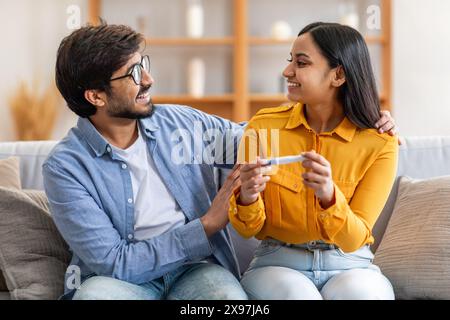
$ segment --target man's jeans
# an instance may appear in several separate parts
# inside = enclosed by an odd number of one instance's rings
[[[167,274],[162,277],[147,283],[139,285],[132,284],[127,282],[108,277],[96,276],[87,279],[75,293],[73,300],[159,300],[163,299],[174,300],[246,300],[247,296],[238,281],[232,273],[220,266],[212,263],[202,263],[189,264]]]
[[[368,245],[364,246],[352,253],[345,253],[340,249],[319,241],[312,241],[302,245],[290,246],[273,239],[268,239],[261,242],[260,246],[256,249],[254,258],[240,282],[250,299],[266,299],[283,300],[292,299],[296,300],[311,299],[339,299],[390,300],[395,298],[392,286],[387,278],[381,274],[380,269],[372,263],[373,255]]]

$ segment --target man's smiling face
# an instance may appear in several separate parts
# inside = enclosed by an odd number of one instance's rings
[[[150,89],[154,81],[149,72],[141,68],[141,80],[139,85],[136,84],[131,76],[116,80],[111,82],[111,93],[107,97],[107,112],[109,116],[119,118],[137,119],[144,118],[151,116],[153,108],[153,105],[150,94]],[[132,68],[137,65],[141,64],[142,58],[141,53],[137,52],[131,55],[127,63],[113,74],[111,79],[123,76],[129,74]]]

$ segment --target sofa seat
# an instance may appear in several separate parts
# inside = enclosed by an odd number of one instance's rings
[[[432,137],[407,137],[403,138],[403,144],[400,148],[397,176],[407,176],[419,179],[429,178],[446,175],[450,175],[450,137],[440,136]],[[10,156],[18,156],[21,160],[20,166],[22,185],[22,189],[43,189],[43,185],[41,171],[41,167],[48,154],[55,144],[55,141],[47,141],[43,142],[4,142],[0,143],[0,158],[6,158]],[[242,238],[231,229],[231,236],[236,249],[237,256],[242,272],[246,269],[252,257],[254,250],[259,242],[255,238],[247,240]],[[387,225],[391,216],[393,210],[398,189],[398,179],[395,183],[388,201],[375,226],[373,232],[376,241],[372,248],[375,253],[377,247],[382,238]],[[0,300],[9,299],[9,294],[6,292],[0,292]]]

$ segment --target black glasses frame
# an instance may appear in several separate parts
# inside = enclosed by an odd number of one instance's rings
[[[140,85],[142,80],[142,69],[149,73],[150,69],[150,59],[148,55],[144,55],[146,56],[142,56],[141,62],[136,64],[131,67],[129,72],[125,75],[111,79],[109,81],[113,81],[129,77],[132,77],[133,80],[136,85]],[[145,63],[149,67],[145,68]]]

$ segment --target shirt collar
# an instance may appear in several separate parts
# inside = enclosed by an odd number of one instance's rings
[[[304,105],[301,103],[297,103],[293,108],[289,119],[285,127],[287,129],[293,129],[301,125],[304,125],[307,129],[311,129],[304,116]]]
[[[156,114],[156,106],[153,106],[155,109],[152,115],[153,116],[151,116],[147,118],[141,119],[138,121],[143,133],[149,138],[155,139],[153,138],[155,138],[153,133],[161,128],[159,126],[156,122],[157,115]]]
[[[309,130],[312,130],[306,120],[304,113],[304,104],[298,103],[293,108],[289,119],[285,127],[287,129],[293,129],[302,125]],[[351,142],[356,132],[357,127],[345,116],[341,122],[331,133],[335,133],[348,142]]]
[[[110,151],[111,147],[108,141],[99,133],[95,127],[88,118],[79,117],[77,125],[82,135],[86,140],[95,153],[97,157],[99,157]],[[153,132],[159,129],[159,126],[155,123],[153,119],[154,115],[152,117],[138,120],[138,124],[142,130],[145,135],[150,138],[154,138]]]
[[[85,139],[95,153],[97,157],[102,156],[107,150],[109,144],[106,140],[97,130],[88,118],[79,117],[77,124],[78,129],[79,129],[81,134]]]
[[[335,128],[333,132],[337,134],[342,138],[348,142],[352,141],[357,129],[357,128],[346,116],[341,123]]]

